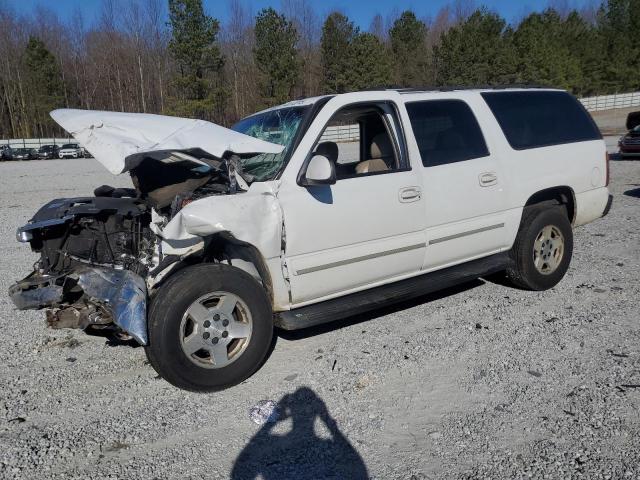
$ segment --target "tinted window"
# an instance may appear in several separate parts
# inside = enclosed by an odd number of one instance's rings
[[[565,92],[541,91],[526,91],[522,92],[488,92],[481,94],[494,114],[512,148],[519,150],[576,142],[601,139],[601,135],[593,121],[582,105],[572,96]]]
[[[489,155],[485,141],[475,116],[467,104],[459,100],[439,100],[435,101],[411,102],[406,105],[414,134],[419,148],[423,164],[426,167],[458,162]]]

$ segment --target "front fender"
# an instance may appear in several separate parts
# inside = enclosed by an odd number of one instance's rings
[[[282,212],[271,182],[258,182],[251,185],[249,191],[230,195],[216,195],[203,198],[191,203],[178,212],[160,233],[163,240],[163,253],[179,255],[190,254],[189,250],[203,238],[222,232],[229,232],[235,239],[255,246],[265,259],[279,257],[282,249]]]

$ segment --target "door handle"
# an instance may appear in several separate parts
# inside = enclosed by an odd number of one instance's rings
[[[497,175],[493,172],[486,172],[488,173],[483,173],[479,175],[479,182],[480,186],[485,187],[486,187],[498,184],[498,180]]]
[[[419,187],[406,187],[399,190],[399,198],[400,202],[405,203],[413,202],[420,200],[421,196],[421,191]]]

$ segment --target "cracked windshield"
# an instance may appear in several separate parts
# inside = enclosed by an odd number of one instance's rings
[[[231,128],[236,131],[266,141],[286,146],[280,154],[261,154],[242,160],[243,172],[253,176],[253,181],[264,181],[273,179],[280,170],[293,142],[305,112],[310,107],[292,107],[279,109],[252,116],[242,120]]]

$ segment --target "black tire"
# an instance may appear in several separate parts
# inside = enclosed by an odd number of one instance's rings
[[[510,254],[513,264],[507,269],[506,274],[509,281],[516,286],[524,289],[538,291],[547,290],[558,284],[567,272],[571,259],[573,248],[573,234],[571,225],[564,207],[546,203],[529,207],[525,207],[518,234]],[[534,243],[539,233],[547,226],[555,227],[562,235],[564,239],[564,252],[556,268],[550,273],[545,274],[540,272],[534,263]]]
[[[198,392],[210,392],[225,389],[241,382],[250,376],[261,366],[270,350],[273,334],[273,316],[270,302],[264,289],[252,276],[237,268],[220,264],[201,264],[185,268],[174,275],[156,293],[152,302],[148,317],[149,345],[145,347],[147,357],[153,367],[160,376],[178,388]],[[181,344],[181,323],[187,309],[202,296],[217,291],[225,291],[237,296],[247,305],[252,319],[252,332],[245,349],[232,363],[220,368],[204,368],[194,363],[183,350]]]

